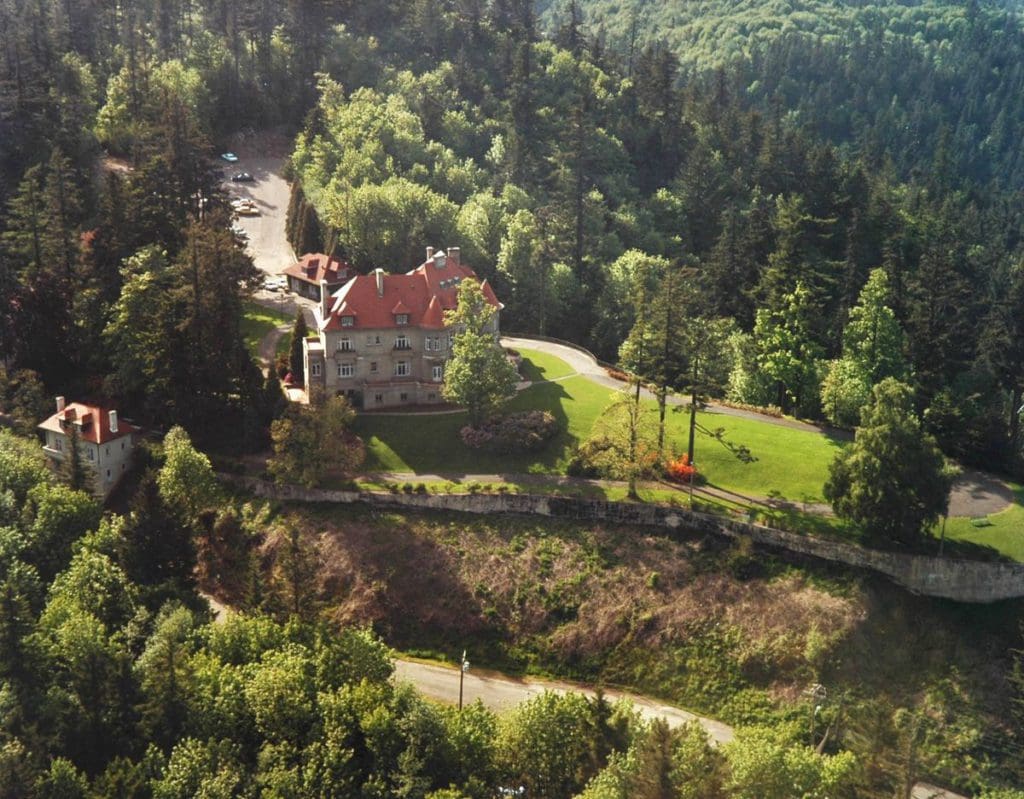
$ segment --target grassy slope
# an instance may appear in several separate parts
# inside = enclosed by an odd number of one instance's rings
[[[974,608],[912,597],[886,583],[823,569],[794,569],[759,553],[728,549],[719,541],[672,540],[633,529],[587,526],[521,517],[485,518],[455,514],[401,514],[346,507],[287,507],[286,523],[308,533],[317,543],[322,571],[317,582],[326,615],[340,623],[372,623],[391,644],[405,650],[449,656],[468,646],[472,661],[505,670],[578,677],[629,686],[737,724],[783,716],[805,718],[800,692],[813,681],[826,684],[831,696],[845,696],[846,727],[868,746],[885,745],[881,726],[896,707],[926,701],[930,715],[944,720],[924,744],[925,769],[952,784],[964,785],[963,776],[988,768],[975,751],[980,735],[1002,736],[1007,649],[1019,645],[1018,623],[1024,616],[1022,603]]]

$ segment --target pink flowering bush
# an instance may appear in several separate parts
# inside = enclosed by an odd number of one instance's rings
[[[543,448],[558,431],[558,426],[553,415],[545,411],[528,411],[490,419],[478,427],[466,426],[461,429],[460,435],[464,444],[470,448],[505,454],[537,451]]]

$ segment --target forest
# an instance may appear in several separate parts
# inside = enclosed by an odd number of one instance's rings
[[[1024,160],[1024,27],[1013,5],[770,3],[531,2],[527,0],[398,0],[394,2],[230,0],[0,0],[0,406],[18,434],[30,435],[56,394],[114,402],[139,422],[222,452],[259,451],[283,405],[278,381],[263,375],[243,341],[239,317],[260,278],[236,233],[215,158],[238,132],[278,130],[290,137],[288,233],[296,252],[333,252],[363,270],[405,271],[420,262],[424,245],[453,246],[503,300],[502,330],[565,338],[658,384],[851,427],[875,384],[894,377],[910,386],[916,411],[950,458],[1011,476],[1023,474],[1019,409],[1024,405]],[[892,786],[881,778],[865,790],[844,752],[810,758],[796,728],[754,732],[747,748],[719,754],[694,734],[642,728],[624,710],[546,700],[505,721],[478,709],[461,717],[390,686],[387,649],[370,633],[350,629],[337,638],[289,610],[287,577],[259,607],[270,616],[210,627],[194,592],[188,539],[219,546],[247,522],[242,511],[221,521],[152,476],[123,516],[105,517],[87,497],[51,480],[23,441],[4,432],[0,457],[0,797],[350,796],[485,797],[503,780],[547,779],[531,796],[656,796],[657,780],[671,773],[676,796],[769,797],[768,776],[789,767],[807,777],[805,796],[878,795]],[[1012,741],[971,769],[971,788],[1011,783],[1021,767],[1020,743]],[[695,378],[701,331],[716,331],[715,368]],[[690,349],[655,359],[651,340],[686,342]],[[162,562],[137,542],[178,541]],[[511,752],[566,754],[543,768]],[[569,742],[544,740],[539,731],[564,724]]]

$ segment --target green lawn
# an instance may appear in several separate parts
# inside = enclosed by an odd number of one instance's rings
[[[293,323],[294,319],[288,315],[267,308],[253,302],[244,302],[243,311],[240,327],[246,346],[254,356],[258,354],[259,343],[266,334],[280,325]],[[289,347],[289,336],[284,336],[278,343],[277,352],[281,352]]]
[[[989,522],[989,526],[975,526],[970,518],[954,517],[949,519],[946,528],[946,537],[953,540],[960,540],[991,547],[1001,553],[1017,561],[1024,562],[1024,486],[1010,483],[1017,497],[1016,503],[1000,513],[984,517]]]
[[[542,453],[504,456],[471,451],[460,443],[459,430],[467,423],[464,413],[440,415],[360,415],[354,428],[367,444],[366,471],[460,474],[562,474],[574,446],[587,438],[615,393],[579,375],[555,382],[540,382],[517,395],[509,404],[509,410],[545,409],[554,414],[563,430]],[[830,463],[846,442],[825,435],[717,413],[700,412],[697,423],[707,431],[722,431],[718,437],[698,432],[695,459],[700,470],[713,486],[757,497],[778,496],[795,503],[823,502],[823,485]],[[1024,486],[1014,486],[1018,499],[1017,505],[987,518],[992,525],[978,528],[965,518],[951,518],[947,525],[947,537],[989,546],[1014,559],[1024,561]],[[521,351],[528,362],[522,372],[534,380],[549,380],[572,373],[562,360],[542,353]],[[686,450],[688,435],[688,412],[670,409],[666,419],[666,450],[682,453]],[[802,529],[816,528],[807,515],[796,512],[788,521],[777,517],[784,512],[762,513],[762,520]],[[818,520],[822,532],[853,536],[847,526],[833,518]],[[565,491],[618,499],[625,489],[612,488],[599,490],[578,488]],[[649,490],[645,499],[663,502],[672,498],[672,491]],[[656,424],[655,403],[649,403],[650,419]],[[749,457],[737,457],[741,447],[745,447]]]
[[[358,417],[354,430],[364,439],[367,447],[366,471],[408,471],[453,474],[556,473],[562,471],[575,443],[587,437],[597,418],[610,401],[611,392],[582,377],[574,377],[555,383],[539,383],[519,393],[507,406],[512,411],[543,409],[550,411],[558,421],[562,431],[544,451],[535,454],[497,455],[470,450],[461,443],[458,431],[467,423],[465,413],[437,415],[397,415],[391,416],[364,414]]]
[[[579,376],[552,383],[539,383],[518,394],[509,405],[510,410],[544,409],[554,414],[563,431],[542,453],[504,456],[475,452],[462,445],[457,434],[466,423],[465,414],[426,416],[360,416],[355,427],[368,446],[366,471],[381,471],[458,474],[562,473],[574,445],[588,437],[598,418],[611,401],[614,392]],[[713,413],[700,413],[697,421],[707,429],[725,428],[721,440],[698,435],[696,461],[711,483],[727,489],[766,497],[775,492],[795,502],[820,501],[825,473],[840,443],[818,434]],[[553,356],[523,351],[531,363],[523,372],[559,376],[572,372],[566,364]],[[667,449],[686,450],[688,414],[670,410],[667,420]],[[753,460],[744,463],[728,447],[747,446]]]

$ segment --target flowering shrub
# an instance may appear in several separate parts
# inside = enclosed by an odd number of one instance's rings
[[[559,429],[553,415],[545,411],[529,411],[489,420],[479,427],[464,426],[460,432],[463,443],[474,449],[480,449],[503,454],[536,451],[544,447]]]
[[[684,454],[678,458],[668,461],[665,468],[668,478],[683,483],[688,483],[697,478],[697,471],[696,467],[690,464],[688,455]]]

